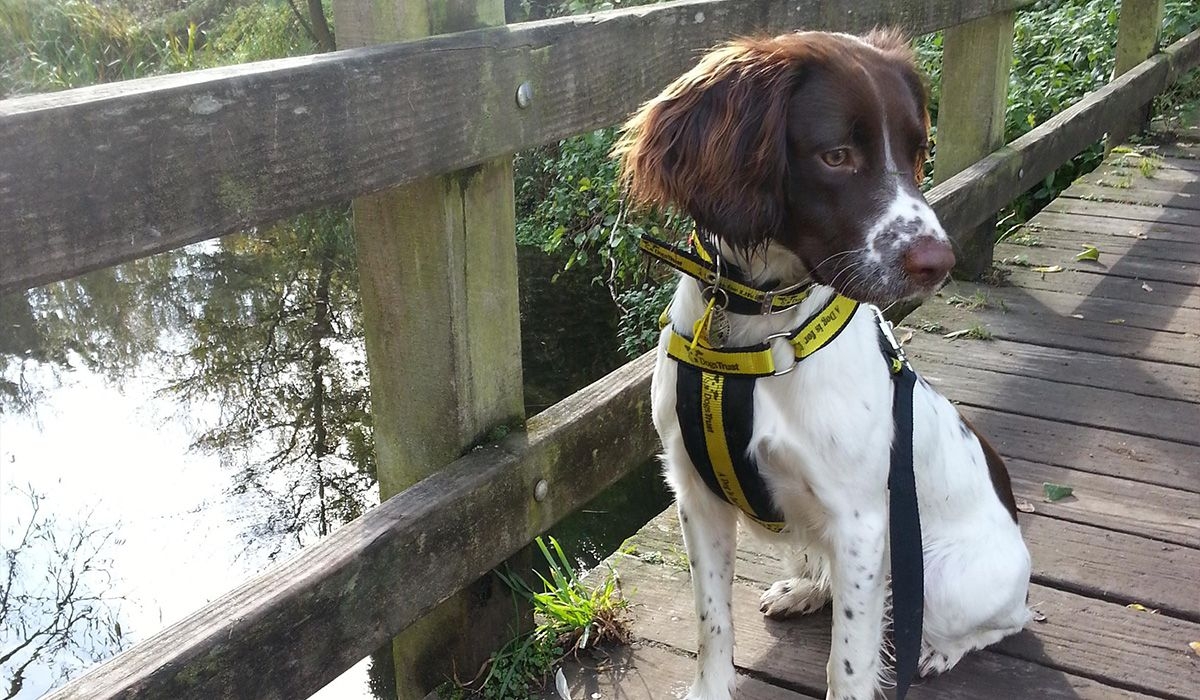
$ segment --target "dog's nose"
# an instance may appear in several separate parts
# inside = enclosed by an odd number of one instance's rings
[[[955,256],[948,242],[929,236],[923,236],[904,252],[903,267],[912,280],[919,285],[930,285],[940,282],[953,267],[955,263]]]

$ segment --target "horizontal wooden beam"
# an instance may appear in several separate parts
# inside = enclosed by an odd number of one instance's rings
[[[1107,131],[1137,108],[1148,103],[1173,81],[1200,63],[1200,28],[1103,87],[1089,94],[1067,109],[931,190],[927,198],[946,229],[953,236],[955,232],[968,231],[994,214],[1022,193],[1030,189],[1065,162],[1103,137]]]
[[[280,565],[213,602],[190,617],[120,655],[48,696],[52,700],[124,698],[306,698],[467,584],[475,580],[656,453],[660,446],[650,422],[649,377],[655,358],[651,352],[529,420],[526,432],[511,435],[498,445],[480,448],[375,508]],[[542,479],[547,485],[541,501],[534,495]]]
[[[897,24],[918,35],[1029,4],[1031,0],[803,0],[694,0],[452,34],[419,41],[116,83],[0,101],[0,293],[29,287],[262,224],[317,206],[473,165],[529,147],[616,123],[696,61],[698,52],[732,36],[806,28],[864,31],[878,25]],[[532,87],[532,100],[522,109],[515,95],[524,82]]]

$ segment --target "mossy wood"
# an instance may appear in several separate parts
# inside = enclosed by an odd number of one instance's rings
[[[1031,0],[833,0],[824,3],[771,0],[699,0],[464,32],[403,43],[109,84],[0,102],[0,251],[0,292],[21,289],[250,227],[326,204],[472,166],[533,146],[622,121],[634,108],[695,63],[700,51],[730,37],[762,31],[781,32],[801,27],[865,31],[882,24],[898,24],[918,35],[1026,4]],[[530,82],[533,100],[525,110],[515,102],[519,84]],[[397,21],[381,15],[366,21]]]
[[[937,144],[934,177],[937,182],[943,182],[1003,145],[1005,141],[1005,117],[1010,69],[1012,64],[1012,48],[1015,12],[1009,10],[945,30],[942,78],[937,124]],[[994,218],[974,228],[955,231],[958,247],[957,274],[975,279],[991,268],[994,234]]]
[[[459,457],[497,426],[520,424],[524,418],[512,158],[507,156],[480,165],[361,197],[352,204],[368,363],[371,377],[374,436],[381,501],[393,496]],[[398,700],[417,700],[461,669],[476,669],[521,628],[528,627],[499,580],[488,574],[434,609],[392,642]],[[443,0],[336,0],[333,8],[343,47],[356,47],[504,24],[503,0],[476,0],[450,3]]]
[[[529,420],[526,431],[513,433],[496,445],[478,448],[280,564],[182,621],[49,695],[50,700],[99,700],[107,698],[238,699],[265,698],[288,700],[309,696],[438,605],[649,458],[660,447],[650,422],[649,377],[654,357],[647,354]],[[540,479],[548,483],[547,497],[538,502],[533,494]]]
[[[1121,0],[1113,77],[1118,77],[1136,66],[1158,50],[1165,5],[1165,0]],[[1140,131],[1149,118],[1149,104],[1133,111],[1110,131],[1106,146],[1110,149],[1125,142],[1129,135]]]

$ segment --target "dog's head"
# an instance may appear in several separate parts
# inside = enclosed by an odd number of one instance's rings
[[[885,304],[906,297],[928,295],[944,281],[954,262],[949,240],[918,189],[929,143],[926,92],[907,41],[896,31],[878,31],[864,37],[813,32],[735,41],[711,52],[632,117],[616,150],[627,190],[634,203],[677,206],[728,246],[748,253],[780,247],[797,257],[804,273],[857,300]]]

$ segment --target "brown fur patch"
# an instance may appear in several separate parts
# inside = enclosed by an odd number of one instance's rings
[[[983,451],[994,490],[997,496],[1011,516],[1014,522],[1017,522],[1017,509],[1014,495],[1012,490],[1010,477],[1005,464],[997,452],[976,428],[964,417],[960,413],[960,418],[975,435],[979,441]]]

